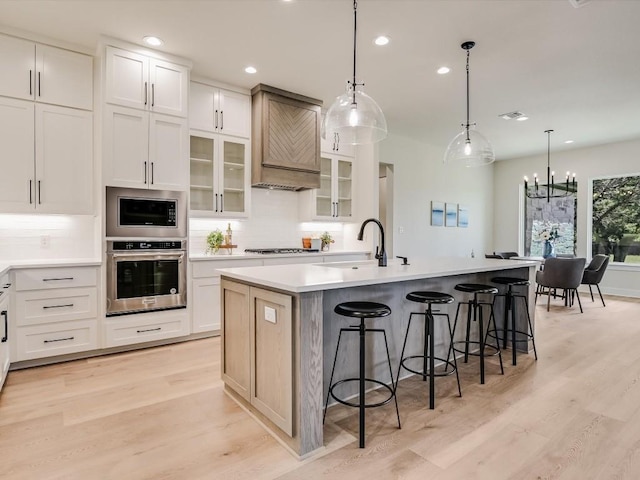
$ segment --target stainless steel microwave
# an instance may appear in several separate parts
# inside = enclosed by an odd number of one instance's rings
[[[185,192],[112,187],[106,187],[106,236],[133,238],[137,237],[150,238],[185,238],[187,234],[187,204]]]

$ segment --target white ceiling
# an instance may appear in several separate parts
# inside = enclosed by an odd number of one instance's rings
[[[390,132],[406,135],[445,149],[465,119],[465,53],[459,46],[465,39],[477,42],[471,53],[471,120],[493,145],[499,160],[546,152],[546,129],[553,128],[552,151],[576,148],[640,137],[640,0],[594,0],[577,9],[567,0],[358,0],[358,76],[385,113]],[[353,8],[352,0],[155,0],[0,0],[0,22],[5,25],[94,49],[101,34],[140,44],[143,35],[157,35],[165,40],[162,51],[193,60],[193,74],[248,88],[263,83],[324,100],[326,108],[343,90],[352,68]],[[501,120],[497,115],[515,110],[523,111],[531,119],[523,122]],[[388,34],[392,41],[385,47],[376,47],[372,41],[377,34]],[[436,69],[445,64],[453,70],[447,75],[436,75]],[[257,67],[258,73],[250,76],[242,71],[247,64]],[[562,143],[569,138],[576,142],[570,146]]]

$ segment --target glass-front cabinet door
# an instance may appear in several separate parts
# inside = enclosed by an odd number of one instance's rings
[[[352,217],[352,162],[344,160],[337,160],[337,180],[336,203],[337,205],[336,216],[340,218]]]
[[[225,139],[222,142],[223,159],[222,166],[223,170],[220,208],[222,213],[246,213],[246,204],[245,200],[247,185],[245,181],[248,168],[246,164],[248,145],[245,140]]]
[[[212,213],[214,209],[214,180],[215,182],[214,154],[217,143],[215,139],[196,135],[190,135],[190,209],[192,210]]]
[[[249,144],[248,140],[201,132],[196,133],[192,132],[190,139],[191,150],[190,159],[190,204],[191,214],[198,216],[229,217],[248,216],[248,207],[249,169],[248,165],[249,151]]]
[[[329,217],[334,216],[334,203],[332,197],[332,158],[321,157],[320,162],[320,187],[316,192],[316,216]]]
[[[353,175],[353,162],[349,159],[336,156],[323,155],[321,158],[320,179],[320,188],[315,191],[315,218],[326,220],[343,220],[352,217]]]

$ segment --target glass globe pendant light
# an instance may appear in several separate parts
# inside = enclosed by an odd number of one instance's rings
[[[374,100],[362,91],[363,83],[356,83],[356,45],[357,23],[357,0],[353,1],[354,16],[353,79],[348,81],[345,93],[337,97],[326,113],[322,126],[321,135],[323,139],[329,139],[348,144],[366,144],[375,143],[387,137],[387,125],[383,112]]]
[[[444,159],[444,163],[458,164],[462,164],[468,167],[487,165],[495,161],[495,155],[492,147],[490,143],[482,134],[475,130],[476,123],[471,124],[469,118],[469,59],[470,49],[475,46],[475,42],[471,41],[462,43],[461,48],[467,51],[466,72],[466,124],[462,124],[463,130],[450,143],[447,148]]]

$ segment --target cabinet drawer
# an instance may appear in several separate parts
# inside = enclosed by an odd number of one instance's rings
[[[47,291],[25,291],[16,293],[16,322],[18,326],[24,326],[55,322],[95,318],[97,314],[97,292],[95,287],[88,288],[62,289]]]
[[[50,289],[72,287],[84,287],[97,285],[97,269],[94,267],[56,267],[54,268],[41,268],[18,270],[15,273],[16,291]]]
[[[189,334],[188,317],[186,310],[181,310],[179,314],[166,312],[139,314],[132,318],[126,318],[122,317],[116,320],[110,320],[105,322],[105,346],[110,347],[140,343],[188,335]]]
[[[263,266],[263,260],[259,259],[247,259],[245,260],[222,260],[200,261],[191,262],[192,270],[192,278],[203,278],[207,277],[220,276],[218,269],[223,268],[229,268],[253,266]]]
[[[17,361],[74,353],[98,348],[97,331],[97,320],[88,320],[31,326],[17,328],[16,343]]]

